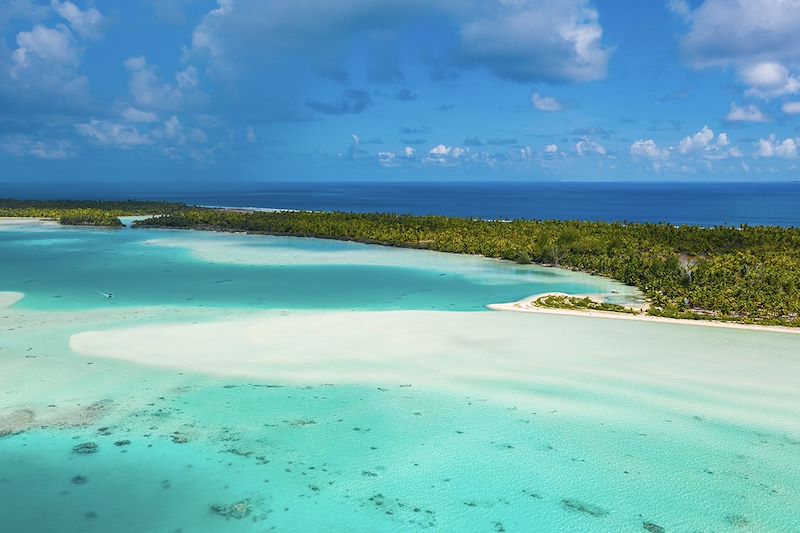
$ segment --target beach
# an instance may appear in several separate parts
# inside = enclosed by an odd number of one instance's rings
[[[800,328],[728,322],[717,320],[700,320],[682,319],[654,316],[641,312],[635,314],[619,312],[595,310],[564,309],[544,307],[535,303],[539,299],[550,295],[561,296],[567,296],[563,293],[540,293],[514,302],[490,304],[486,308],[499,311],[546,314],[617,320],[628,320],[681,325],[735,329],[795,334],[800,333]],[[570,295],[578,297],[584,297],[587,295]]]

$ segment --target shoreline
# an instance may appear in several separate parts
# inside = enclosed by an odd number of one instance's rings
[[[800,334],[800,328],[793,328],[785,326],[778,326],[738,323],[718,320],[697,320],[654,316],[643,313],[639,314],[617,313],[609,311],[563,309],[538,306],[533,303],[540,298],[548,296],[564,296],[581,297],[585,295],[575,295],[553,292],[547,292],[529,296],[514,302],[487,304],[487,308],[494,311],[572,316],[588,318],[601,318],[617,320],[627,320],[680,325],[688,325],[704,327],[710,327],[779,333]]]

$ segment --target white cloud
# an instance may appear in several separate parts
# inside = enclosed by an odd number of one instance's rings
[[[31,30],[18,32],[15,37],[16,47],[7,55],[4,41],[0,41],[0,90],[22,105],[34,103],[40,108],[51,108],[61,113],[68,109],[86,108],[89,98],[88,79],[78,73],[81,61],[82,50],[72,31],[64,23],[52,28],[37,23]]]
[[[775,88],[784,85],[789,75],[788,69],[779,63],[768,61],[747,65],[740,69],[740,75],[743,81],[752,87],[765,88]]]
[[[416,154],[416,150],[412,147],[407,146],[403,148],[403,153],[404,157],[409,158],[413,158]]]
[[[730,122],[764,122],[768,121],[768,117],[756,106],[752,104],[745,105],[740,107],[733,103],[731,103],[730,110],[725,119]]]
[[[17,157],[23,157],[27,156],[47,160],[63,160],[71,158],[76,154],[71,142],[63,140],[51,141],[35,140],[25,136],[14,136],[16,137],[7,138],[0,140],[0,147],[4,152]]]
[[[147,63],[143,56],[131,57],[123,62],[130,74],[129,91],[134,102],[138,107],[148,110],[156,110],[173,111],[184,105],[197,94],[190,91],[198,86],[196,67],[190,66],[176,74],[174,83],[161,82],[153,66]]]
[[[251,144],[252,144],[256,143],[257,139],[257,138],[256,134],[252,126],[247,126],[245,132],[245,137],[247,141]]]
[[[218,6],[209,12],[193,32],[191,53],[209,56],[216,71],[228,74],[237,69],[246,49],[264,50],[259,59],[284,58],[290,53],[300,53],[310,61],[330,65],[331,55],[345,55],[350,45],[350,36],[356,33],[381,35],[381,40],[404,29],[410,19],[427,20],[444,28],[454,28],[461,37],[448,68],[476,67],[485,69],[500,77],[523,81],[557,81],[580,82],[604,78],[611,50],[602,44],[603,30],[596,10],[585,0],[561,0],[555,3],[536,0],[385,0],[378,2],[371,0],[273,0],[266,2],[259,0],[218,0]]]
[[[688,136],[681,140],[677,148],[678,152],[685,155],[692,153],[703,153],[713,146],[714,133],[708,126],[704,126],[701,130],[693,135]]]
[[[79,51],[70,31],[66,26],[60,25],[55,28],[49,28],[38,24],[30,31],[19,32],[16,37],[17,46],[12,55],[13,64],[12,75],[16,77],[23,70],[31,68],[38,62],[49,65],[77,67],[79,63]]]
[[[132,107],[128,107],[122,111],[121,115],[126,121],[133,122],[150,123],[158,120],[158,116],[156,113],[144,111]]]
[[[475,160],[475,155],[470,153],[469,149],[461,147],[455,146],[450,147],[440,143],[429,151],[423,162],[426,163],[441,166],[452,166]]]
[[[592,140],[584,138],[577,142],[573,148],[573,152],[578,156],[581,157],[589,155],[596,155],[603,156],[607,155],[607,148]]]
[[[103,16],[96,8],[90,8],[85,11],[80,10],[74,3],[67,1],[61,2],[53,0],[51,4],[54,10],[63,18],[68,22],[72,30],[86,38],[95,39],[100,37],[104,20]]]
[[[599,23],[598,13],[584,0],[561,0],[557,2],[544,2],[532,0],[503,0],[484,10],[485,2],[478,2],[482,8],[461,26],[463,54],[467,61],[484,67],[501,77],[519,80],[535,80],[583,82],[600,79],[605,76],[610,50],[602,45],[603,28]],[[461,11],[463,6],[452,5]]]
[[[682,45],[687,58],[695,67],[726,66],[731,65],[741,67],[763,62],[772,62],[794,64],[800,59],[800,41],[797,37],[797,29],[800,25],[800,6],[796,0],[706,0],[687,14],[689,30],[682,40]]]
[[[138,129],[129,125],[103,120],[92,120],[87,123],[80,123],[75,125],[76,130],[82,135],[93,139],[100,144],[126,149],[149,144],[153,141],[147,135],[140,133]]]
[[[683,138],[677,145],[662,148],[652,139],[643,139],[633,142],[628,150],[632,159],[650,161],[654,170],[659,171],[665,168],[669,168],[682,172],[693,172],[697,170],[697,165],[702,163],[707,170],[713,170],[710,164],[711,161],[729,158],[739,158],[743,155],[740,149],[732,145],[727,133],[723,132],[716,136],[708,126],[704,126],[701,130],[694,134]]]
[[[381,166],[388,167],[394,167],[398,166],[397,155],[393,152],[378,152],[377,156],[378,162]]]
[[[789,70],[781,64],[772,62],[766,62],[746,66],[740,70],[740,75],[743,81],[751,87],[745,91],[745,95],[757,97],[767,100],[800,92],[800,79],[790,74]]]
[[[758,149],[755,156],[762,157],[778,157],[788,159],[794,159],[799,156],[800,138],[789,138],[779,141],[773,133],[766,139],[761,138],[758,142]]]
[[[439,144],[430,150],[429,155],[438,156],[446,156],[450,154],[451,148],[446,146],[443,144]]]
[[[800,114],[800,102],[795,101],[793,102],[785,102],[782,106],[782,111],[787,114]]]
[[[556,98],[552,97],[542,96],[538,92],[534,92],[531,98],[533,106],[538,110],[548,112],[558,111],[562,109],[562,105]]]
[[[665,149],[659,149],[655,141],[651,139],[646,140],[639,140],[632,143],[629,152],[632,157],[636,159],[643,159],[658,160],[667,159],[669,156],[669,150]]]
[[[544,151],[547,154],[554,154],[558,153],[558,146],[554,144],[547,144],[549,145],[545,146]]]

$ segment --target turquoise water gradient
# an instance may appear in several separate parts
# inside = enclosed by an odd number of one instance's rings
[[[487,303],[511,301],[539,292],[554,290],[577,293],[598,291],[598,285],[589,276],[565,276],[558,271],[469,258],[469,270],[465,273],[453,272],[448,266],[466,262],[444,254],[417,252],[423,264],[407,266],[414,251],[370,247],[354,243],[306,239],[190,234],[191,242],[202,246],[223,239],[232,246],[222,251],[223,260],[198,257],[188,247],[154,245],[150,242],[176,237],[176,232],[145,230],[92,230],[55,227],[23,231],[0,231],[0,279],[0,290],[25,292],[26,298],[17,305],[21,309],[78,310],[127,306],[209,306],[260,309],[291,308],[320,309],[427,309],[482,310]],[[301,253],[325,254],[335,260],[337,254],[357,253],[364,256],[377,248],[383,258],[376,265],[344,264],[293,264],[295,257],[290,255],[282,264],[248,264],[223,262],[226,255],[243,252],[270,254],[275,247],[284,252],[287,245]],[[425,260],[430,258],[438,269],[426,268]],[[99,293],[112,293],[115,297],[109,301]]]
[[[515,300],[542,291],[633,293],[605,279],[483,259],[326,241],[164,231],[116,231],[0,224],[0,291],[20,291],[26,296],[10,308],[0,308],[0,532],[184,532],[295,531],[300,532],[451,531],[455,532],[800,531],[800,393],[792,376],[800,376],[800,337],[770,333],[484,311],[485,304]],[[288,319],[313,312],[357,317],[392,316],[409,334],[396,351],[420,352],[414,332],[423,334],[413,310],[435,310],[441,321],[441,360],[462,353],[459,386],[423,377],[436,372],[436,365],[389,380],[297,382],[195,373],[189,368],[157,368],[70,351],[70,336],[86,331],[111,332],[134,326],[257,320],[263,312]],[[373,331],[367,343],[345,347],[355,353],[386,351],[387,331]],[[501,361],[516,362],[536,375],[503,375]],[[458,336],[460,324],[486,323],[479,336]],[[332,345],[341,342],[335,331],[306,331]],[[221,350],[221,361],[237,352]],[[114,292],[110,301],[97,292]]]

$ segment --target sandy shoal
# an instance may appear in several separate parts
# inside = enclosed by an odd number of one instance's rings
[[[24,293],[9,291],[0,291],[0,309],[9,307],[13,305],[24,297]]]
[[[542,409],[551,408],[587,415],[601,411],[624,417],[641,408],[664,410],[665,416],[698,414],[737,423],[769,427],[800,434],[800,392],[795,383],[800,370],[798,337],[773,333],[613,320],[583,320],[568,316],[517,313],[397,311],[387,312],[341,312],[271,312],[248,319],[181,324],[169,323],[77,333],[70,338],[71,350],[86,357],[107,357],[144,365],[200,373],[293,383],[379,385],[408,383]]]

